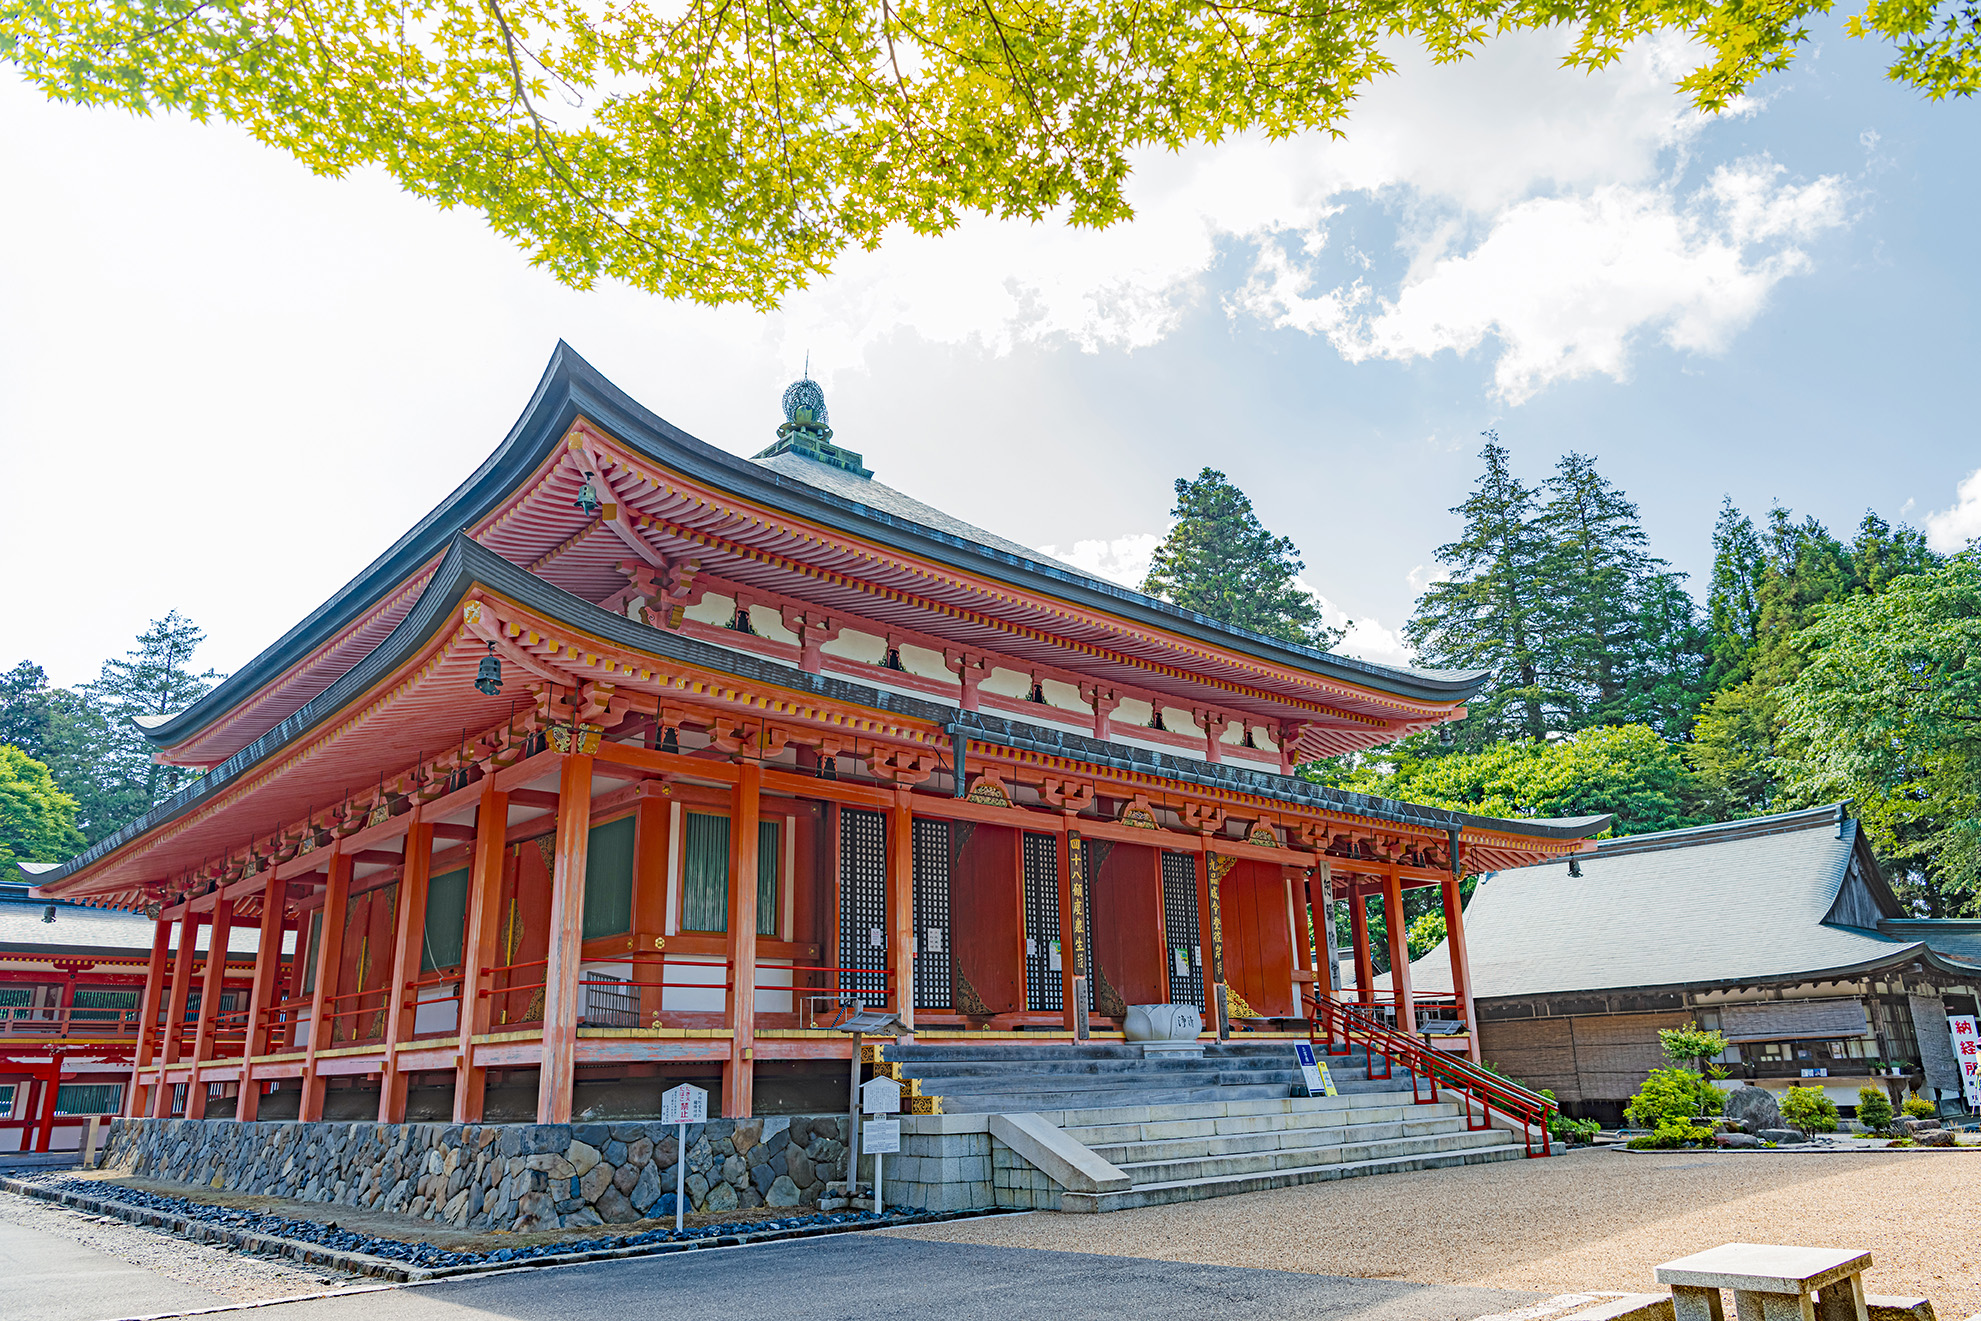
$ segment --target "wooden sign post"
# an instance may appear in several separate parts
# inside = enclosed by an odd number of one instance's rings
[[[885,1153],[900,1151],[900,1120],[884,1118],[868,1119],[862,1126],[861,1145],[875,1159],[875,1175],[872,1207],[877,1217],[883,1212],[882,1160]],[[901,1107],[901,1085],[893,1079],[880,1075],[867,1081],[860,1089],[862,1110],[868,1115],[886,1116],[899,1114]]]

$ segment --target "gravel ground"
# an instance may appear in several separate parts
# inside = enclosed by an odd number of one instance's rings
[[[325,1267],[309,1267],[284,1259],[259,1257],[211,1245],[194,1243],[169,1234],[114,1219],[98,1217],[12,1193],[0,1192],[0,1224],[20,1226],[73,1240],[81,1246],[150,1271],[171,1280],[208,1291],[229,1302],[244,1303],[315,1293],[343,1286],[376,1282]]]
[[[1981,1154],[1919,1153],[1808,1155],[1678,1153],[1646,1155],[1587,1150],[1566,1156],[1359,1179],[1096,1216],[1040,1214],[881,1231],[905,1237],[1376,1278],[1542,1291],[1653,1290],[1656,1264],[1727,1242],[1861,1248],[1874,1254],[1865,1281],[1870,1293],[1926,1295],[1944,1321],[1981,1314],[1981,1222],[1973,1208]]]

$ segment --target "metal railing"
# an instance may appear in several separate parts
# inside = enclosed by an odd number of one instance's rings
[[[1418,1104],[1437,1104],[1442,1089],[1460,1097],[1470,1131],[1493,1127],[1493,1110],[1521,1125],[1528,1157],[1551,1155],[1550,1115],[1558,1108],[1552,1100],[1474,1064],[1467,1058],[1439,1050],[1422,1039],[1402,1032],[1368,1012],[1366,1006],[1338,1003],[1323,995],[1308,997],[1314,1011],[1309,1020],[1311,1042],[1330,1056],[1351,1056],[1360,1046],[1370,1079],[1389,1079],[1398,1064],[1411,1074],[1413,1098]]]

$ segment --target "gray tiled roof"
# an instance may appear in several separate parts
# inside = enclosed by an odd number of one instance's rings
[[[50,956],[93,954],[103,957],[149,958],[155,924],[140,913],[57,903],[55,922],[43,921],[48,902],[0,900],[0,950],[12,953],[44,953]],[[228,943],[230,957],[255,954],[258,944],[258,929],[252,925],[232,928]],[[195,948],[207,949],[210,927],[200,926]]]
[[[1892,938],[1907,941],[1922,941],[1940,955],[1981,965],[1981,920],[1967,919],[1888,919],[1879,923],[1879,930]]]
[[[1570,875],[1566,859],[1497,873],[1484,878],[1464,911],[1475,998],[1777,979],[1889,960],[1918,947],[1918,940],[1824,922],[1845,880],[1857,829],[1852,822],[1839,829],[1836,807],[1711,827],[1602,841],[1595,853],[1579,855],[1580,877]],[[1450,993],[1449,954],[1442,943],[1411,966],[1414,989]]]

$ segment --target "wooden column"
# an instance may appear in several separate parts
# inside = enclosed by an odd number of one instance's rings
[[[1062,817],[1062,825],[1057,837],[1061,958],[1062,1000],[1063,1023],[1066,1030],[1081,1036],[1085,1035],[1084,986],[1076,969],[1076,943],[1075,938],[1070,814]]]
[[[1351,877],[1348,890],[1355,972],[1357,1001],[1367,1008],[1374,1005],[1373,983],[1374,977],[1371,939],[1367,915],[1367,893],[1357,886]]]
[[[632,936],[628,953],[656,961],[631,965],[634,982],[657,983],[665,980],[663,963],[667,917],[667,874],[671,804],[666,785],[649,781],[642,784],[636,812],[632,912]],[[650,1026],[663,1008],[663,991],[656,985],[640,989],[640,1026]]]
[[[199,1065],[214,1058],[216,1051],[215,1041],[227,966],[234,903],[223,896],[216,899],[208,942],[207,958],[201,991],[202,997],[192,1057],[194,1066],[188,1085],[186,1117],[203,1119],[205,1098]]]
[[[126,1092],[122,1115],[133,1118],[149,1111],[149,1105],[141,1103],[140,1096],[143,1091],[143,1102],[148,1103],[151,1095],[140,1086],[142,1071],[152,1064],[158,1052],[158,1021],[171,940],[171,922],[161,917],[154,922],[154,939],[145,983],[139,1007],[132,1081]]]
[[[498,945],[501,891],[507,848],[508,794],[495,789],[493,780],[485,780],[477,813],[474,852],[464,924],[462,980],[459,1007],[453,1117],[455,1124],[482,1121],[486,1070],[473,1064],[474,1036],[488,1031],[491,1001],[480,993],[490,981],[482,971]]]
[[[915,931],[913,919],[913,822],[911,789],[897,785],[894,806],[889,816],[887,886],[888,958],[893,977],[894,1009],[909,1036],[914,1032],[914,983]]]
[[[338,852],[330,860],[321,924],[321,933],[315,962],[316,976],[309,1016],[309,1037],[302,1077],[298,1119],[305,1122],[322,1120],[326,1080],[317,1074],[317,1055],[329,1046],[334,1019],[327,1019],[337,993],[342,956],[342,942],[354,862],[350,855]]]
[[[39,1092],[35,1126],[31,1132],[24,1129],[22,1149],[42,1153],[50,1151],[54,1114],[59,1093],[62,1056],[57,1053],[47,1067],[47,1073]]]
[[[1305,997],[1318,994],[1323,984],[1319,976],[1319,953],[1315,948],[1310,917],[1311,898],[1307,868],[1282,868],[1288,883],[1292,908],[1295,972],[1304,971],[1314,980],[1303,982],[1295,978],[1295,1012],[1301,1017],[1310,1019],[1313,1015]]]
[[[754,1034],[757,943],[757,875],[759,840],[761,765],[744,761],[731,795],[728,910],[726,917],[726,949],[729,977],[726,1012],[732,1035],[730,1054],[722,1073],[722,1117],[747,1118],[754,1112]]]
[[[1397,1030],[1407,1033],[1415,1034],[1414,999],[1411,991],[1406,924],[1400,878],[1393,866],[1387,869],[1383,878],[1383,898]]]
[[[1468,1033],[1468,1054],[1475,1063],[1482,1060],[1480,1034],[1476,1019],[1469,965],[1469,955],[1465,939],[1459,877],[1454,875],[1442,883],[1441,887],[1454,996]]]
[[[1206,1026],[1222,1039],[1226,1030],[1222,1010],[1223,1000],[1220,970],[1214,966],[1212,900],[1209,881],[1209,862],[1211,856],[1207,849],[1200,849],[1195,856],[1198,909],[1198,945],[1201,962],[1200,973],[1203,986]]]
[[[160,1062],[168,1066],[180,1059],[182,1045],[181,1036],[200,919],[198,914],[187,908],[180,921],[178,943],[166,1005]],[[167,1117],[170,1112],[170,1092],[162,1069],[153,1098],[152,1113],[154,1117]]]
[[[575,752],[562,757],[550,904],[539,1080],[538,1122],[563,1124],[570,1121],[574,1081],[576,1033],[581,1001],[580,973],[583,904],[589,833],[593,759]]]
[[[1208,833],[1204,837],[1205,848],[1201,855],[1208,901],[1208,926],[1206,963],[1210,973],[1213,988],[1212,1009],[1216,1031],[1220,1040],[1228,1040],[1230,1035],[1229,1012],[1220,890],[1220,878],[1229,872],[1229,862],[1220,868],[1218,857],[1208,847],[1210,837]]]
[[[398,1044],[412,1035],[417,998],[407,989],[407,983],[419,977],[433,845],[433,826],[421,818],[422,808],[416,808],[406,839],[396,922],[391,976],[386,989],[384,1056],[379,1102],[379,1122],[402,1123],[405,1115],[407,1079],[397,1065]]]
[[[252,1078],[252,1060],[266,1049],[268,1030],[262,1021],[272,1013],[281,961],[287,883],[277,879],[275,868],[271,865],[263,891],[254,975],[250,996],[235,1117],[237,1122],[252,1122],[257,1118],[260,1087]]]

